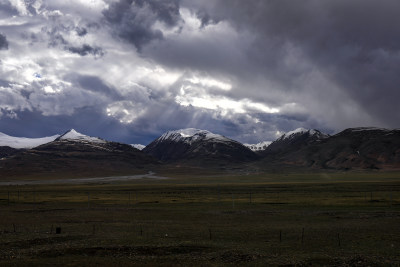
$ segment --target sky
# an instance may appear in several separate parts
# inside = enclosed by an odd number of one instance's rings
[[[146,145],[166,131],[190,127],[204,129],[247,143],[274,140],[285,132],[301,127],[318,129],[331,134],[350,127],[367,126],[399,128],[400,116],[400,18],[400,2],[396,0],[300,0],[114,0],[0,0],[0,132],[15,136],[40,137],[63,133],[71,128],[88,135],[101,137],[108,140]]]

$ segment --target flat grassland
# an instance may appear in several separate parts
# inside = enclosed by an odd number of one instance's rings
[[[197,175],[173,174],[171,179],[164,180],[144,179],[101,184],[25,185],[0,187],[0,266],[7,266],[232,266],[310,266],[353,266],[400,265],[400,173],[365,173],[350,172],[342,173],[227,175]]]

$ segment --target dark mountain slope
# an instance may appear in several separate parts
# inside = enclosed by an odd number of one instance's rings
[[[175,162],[188,163],[198,165],[211,164],[207,166],[216,165],[221,165],[238,164],[255,160],[259,157],[245,146],[238,142],[220,135],[214,134],[208,131],[189,128],[175,131],[170,131],[164,134],[155,140],[143,149],[144,152],[157,158],[165,162]]]
[[[0,146],[0,159],[17,154],[18,153],[24,151],[24,149],[18,149],[7,146]]]
[[[267,156],[278,157],[287,153],[298,150],[302,148],[310,145],[316,142],[319,142],[329,137],[329,135],[323,133],[317,130],[309,130],[302,128],[300,128],[293,131],[287,133],[283,135],[275,141],[270,144],[264,151],[258,152],[263,156]]]
[[[350,128],[328,138],[324,138],[315,142],[279,152],[281,153],[267,155],[264,160],[269,160],[286,164],[316,168],[343,169],[400,169],[400,130],[392,130],[376,128],[363,128]]]

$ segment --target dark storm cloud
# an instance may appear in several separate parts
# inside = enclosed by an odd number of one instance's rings
[[[240,30],[254,31],[256,38],[253,49],[249,53],[248,60],[252,61],[254,68],[279,78],[279,82],[287,85],[286,88],[294,88],[286,81],[295,81],[294,78],[305,74],[304,70],[297,73],[291,72],[291,68],[283,68],[280,61],[284,46],[289,44],[301,52],[314,68],[320,69],[330,81],[335,84],[350,98],[359,104],[363,110],[357,111],[369,113],[387,126],[396,127],[400,118],[400,114],[398,106],[400,77],[400,28],[394,25],[399,25],[400,21],[398,14],[400,7],[400,2],[393,0],[377,1],[369,0],[341,1],[318,1],[314,0],[298,1],[270,1],[252,0],[248,1],[230,0],[222,0],[216,2],[216,7],[208,12],[228,20]]]
[[[93,47],[89,45],[85,44],[79,47],[69,47],[66,49],[72,53],[78,54],[81,56],[91,55],[100,57],[104,55],[104,51],[99,47]]]
[[[8,48],[8,44],[9,46],[6,36],[0,33],[0,50],[7,50]]]
[[[96,76],[83,75],[75,74],[67,78],[71,78],[70,79],[80,85],[80,87],[86,90],[105,95],[114,100],[121,100],[122,96],[115,89],[108,86],[98,77]]]
[[[116,32],[119,37],[135,45],[136,48],[140,51],[143,46],[154,40],[158,40],[163,39],[163,34],[161,30],[152,28],[157,21],[163,23],[169,27],[175,26],[180,19],[179,10],[179,0],[121,0],[118,2],[110,4],[109,8],[103,11],[103,14],[106,20]]]

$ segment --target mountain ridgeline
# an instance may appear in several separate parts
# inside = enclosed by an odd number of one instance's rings
[[[259,153],[263,156],[270,156],[275,158],[297,150],[301,148],[306,147],[312,144],[318,143],[323,140],[330,137],[330,136],[321,132],[317,130],[310,130],[302,128],[299,128],[295,130],[284,134],[279,138]]]
[[[335,135],[331,136],[322,133],[316,130],[307,130],[303,129],[294,131],[284,135],[274,142],[262,152],[263,161],[271,163],[303,167],[317,169],[338,169],[342,170],[359,169],[400,169],[400,130],[391,130],[379,128],[365,127],[347,129]]]
[[[242,144],[224,136],[212,133],[208,131],[190,128],[166,132],[147,146],[125,144],[107,141],[96,137],[92,137],[70,130],[62,135],[33,139],[8,136],[0,133],[0,175],[23,175],[27,173],[54,175],[79,176],[111,175],[141,173],[163,166],[175,167],[188,166],[204,168],[225,169],[235,170],[249,168],[257,171],[267,171],[271,169],[284,169],[288,167],[311,169],[353,170],[366,169],[378,169],[389,170],[400,169],[400,130],[361,127],[347,129],[337,134],[330,136],[319,131],[300,128],[285,134],[273,142],[262,142],[256,145]]]
[[[208,131],[190,128],[174,131],[169,131],[164,134],[155,140],[143,149],[144,152],[157,158],[165,162],[175,162],[190,163],[196,165],[201,165],[205,164],[218,165],[235,164],[257,160],[258,156],[248,148],[242,144],[238,142],[218,134],[214,134]]]
[[[72,129],[52,141],[30,149],[25,149],[18,153],[6,158],[1,161],[1,172],[5,173],[9,176],[18,175],[22,175],[27,173],[45,175],[59,174],[67,176],[97,176],[140,173],[146,172],[160,164],[156,159],[127,144],[107,141],[96,137],[92,137],[81,134]]]

